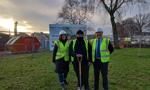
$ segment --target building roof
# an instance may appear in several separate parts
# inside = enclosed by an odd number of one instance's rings
[[[8,45],[12,45],[22,36],[15,36],[10,39],[9,40],[6,44]]]
[[[148,23],[144,25],[142,29],[143,29],[143,32],[150,32],[150,22],[148,22]]]
[[[9,35],[8,34],[0,33],[0,37],[9,37]]]
[[[47,35],[43,33],[44,32],[38,33],[34,32],[34,34],[33,32],[31,36],[37,37],[39,39],[47,39],[48,41],[48,39]]]

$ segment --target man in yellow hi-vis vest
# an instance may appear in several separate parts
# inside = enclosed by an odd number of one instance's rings
[[[62,87],[62,90],[64,90],[67,88],[64,86],[68,84],[66,80],[68,72],[69,72],[69,43],[67,39],[67,33],[63,30],[62,29],[59,33],[59,40],[55,41],[55,43],[53,53],[53,62],[54,62],[56,66],[56,70],[55,70],[58,75],[59,81]]]
[[[103,80],[103,88],[104,90],[108,90],[108,63],[110,60],[110,55],[114,50],[112,45],[109,39],[108,38],[104,38],[103,35],[103,30],[100,28],[99,27],[96,31],[95,36],[96,34],[96,38],[91,40],[92,50],[92,60],[94,68],[94,90],[99,90],[99,78],[100,72],[101,72]]]

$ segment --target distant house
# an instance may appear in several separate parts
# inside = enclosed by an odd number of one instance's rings
[[[2,33],[0,33],[0,51],[4,51],[6,49],[5,46],[5,45],[9,39],[9,35]]]
[[[143,33],[143,35],[150,36],[150,22],[146,24],[145,24],[142,29]]]
[[[25,35],[20,35],[18,36],[12,37],[7,43],[6,45],[9,51],[11,51],[13,53],[21,53],[34,52],[39,50],[40,44],[39,40],[35,37],[33,37]]]
[[[142,29],[143,29],[143,32],[150,32],[150,22],[146,24],[145,24]]]
[[[43,33],[44,32],[38,33],[34,32],[31,36],[35,37],[39,40],[41,45],[40,48],[41,49],[49,49],[49,39],[47,35]]]

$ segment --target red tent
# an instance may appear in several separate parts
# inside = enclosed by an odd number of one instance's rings
[[[22,53],[33,52],[38,51],[39,47],[40,47],[40,43],[38,39],[36,37],[26,36],[15,36],[17,37],[12,37],[7,43],[6,45],[9,51],[11,51],[13,53]]]

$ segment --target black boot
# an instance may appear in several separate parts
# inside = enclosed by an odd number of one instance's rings
[[[64,81],[65,85],[68,85],[68,83],[65,79]]]
[[[65,84],[61,84],[61,89],[63,90],[67,90]]]

